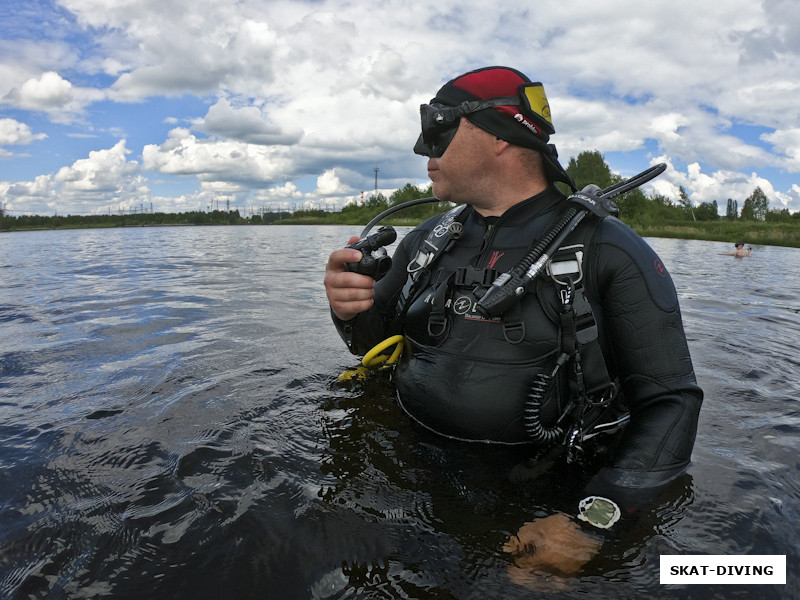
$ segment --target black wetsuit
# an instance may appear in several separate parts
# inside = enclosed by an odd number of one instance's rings
[[[464,234],[449,251],[440,256],[401,320],[395,319],[399,298],[408,278],[406,268],[439,218],[430,219],[404,237],[394,255],[392,269],[376,286],[375,307],[346,323],[333,317],[339,331],[355,354],[363,354],[393,333],[405,334],[407,344],[395,372],[401,404],[412,417],[439,433],[461,439],[515,443],[529,442],[521,415],[534,375],[551,370],[560,351],[558,288],[548,276],[540,276],[536,292],[528,294],[500,319],[483,319],[476,311],[473,290],[481,279],[512,269],[548,229],[565,206],[565,197],[552,186],[544,192],[517,205],[498,218],[483,218],[470,207],[465,208]],[[696,383],[673,282],[657,255],[638,235],[616,218],[587,218],[564,243],[583,264],[583,284],[598,324],[599,340],[609,373],[619,381],[622,399],[630,413],[630,421],[614,445],[607,462],[588,487],[590,492],[618,495],[613,490],[657,487],[680,475],[689,464],[703,393]],[[561,378],[558,383],[564,394],[569,383]],[[546,416],[551,422],[558,412]]]

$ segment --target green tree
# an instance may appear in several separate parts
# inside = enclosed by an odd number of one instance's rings
[[[389,197],[389,206],[395,206],[410,201],[422,198],[431,197],[432,195],[432,185],[428,185],[426,188],[422,189],[409,183],[401,188],[394,191]]]
[[[421,189],[417,186],[407,183],[404,187],[397,190],[390,195],[389,200],[389,205],[393,207],[414,200],[433,197],[432,183]],[[396,214],[398,218],[405,219],[417,219],[421,221],[430,216],[449,210],[453,206],[449,203],[445,202],[431,202],[404,209]]]
[[[381,193],[380,193],[370,195],[364,206],[369,209],[378,209],[378,213],[379,212],[388,208],[388,202],[385,196]]]
[[[792,218],[791,214],[787,208],[781,209],[772,209],[767,212],[765,221],[769,222],[773,222],[786,223],[791,222]]]
[[[669,198],[661,194],[655,194],[649,199],[659,205],[665,207],[672,207],[672,203]]]
[[[641,188],[637,188],[613,199],[620,211],[620,218],[629,223],[657,223],[672,219],[684,220],[689,213],[684,214],[680,209],[676,208],[668,198],[660,195],[650,199],[645,195]],[[624,179],[617,175],[613,174],[601,154],[597,151],[589,151],[579,154],[577,158],[571,158],[566,170],[573,178],[579,190],[589,184],[596,184],[603,189]]]
[[[741,218],[744,220],[751,220],[762,221],[766,220],[768,209],[768,200],[765,194],[758,186],[749,197],[745,201],[742,209]]]
[[[726,215],[726,219],[732,221],[736,220],[738,216],[738,202],[729,198],[727,201]]]
[[[636,188],[617,197],[614,200],[618,207],[620,212],[620,218],[629,221],[639,219],[648,212],[648,200],[640,188]]]
[[[760,187],[757,187],[751,196],[753,200],[754,214],[757,220],[765,221],[768,211],[768,199],[763,191]]]
[[[710,203],[702,203],[694,209],[694,215],[697,221],[713,221],[719,219],[718,206],[716,199]]]
[[[689,198],[688,194],[683,186],[679,186],[679,203],[683,210],[689,212],[692,208],[692,203]]]
[[[579,190],[590,184],[595,184],[602,188],[606,188],[614,183],[612,174],[601,153],[596,151],[586,151],[579,154],[577,158],[571,158],[566,169],[575,182],[576,186]]]

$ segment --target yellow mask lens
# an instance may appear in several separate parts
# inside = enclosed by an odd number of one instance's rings
[[[544,128],[551,134],[555,132],[552,122],[549,104],[542,83],[531,83],[520,86],[520,94],[531,113],[541,118],[549,127]]]

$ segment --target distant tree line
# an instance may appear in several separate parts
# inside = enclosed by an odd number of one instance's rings
[[[347,205],[338,212],[308,211],[296,211],[283,222],[290,224],[315,223],[359,225],[367,223],[380,213],[409,201],[433,197],[432,186],[420,187],[407,183],[403,187],[392,192],[388,198],[381,193],[377,193],[370,196],[364,201]],[[404,224],[416,224],[430,217],[445,211],[453,206],[447,202],[433,201],[407,208],[386,219],[385,223]]]
[[[229,211],[215,210],[210,212],[194,211],[179,213],[167,213],[157,212],[149,213],[81,215],[62,215],[48,216],[26,215],[15,216],[7,214],[0,214],[0,230],[6,230],[76,228],[102,228],[171,225],[220,225],[265,224],[275,223],[288,216],[289,212],[266,212],[262,215],[255,215],[249,218],[242,217],[238,210]]]
[[[761,188],[757,187],[744,202],[740,213],[737,200],[728,199],[725,217],[719,215],[719,206],[717,201],[707,202],[694,206],[684,188],[679,187],[679,197],[674,201],[659,194],[647,196],[638,188],[615,199],[620,209],[620,218],[632,225],[649,225],[660,222],[678,221],[715,221],[720,219],[771,222],[800,222],[800,212],[791,215],[786,208],[769,210],[767,197]],[[567,169],[580,190],[591,182],[604,188],[624,180],[621,176],[612,174],[602,155],[598,151],[583,152],[576,158],[570,159]]]
[[[720,217],[718,201],[706,202],[694,206],[682,186],[679,190],[679,198],[672,200],[660,194],[648,196],[639,188],[615,198],[622,220],[634,227],[646,227],[658,224],[688,222],[708,222],[722,219],[750,221],[783,221],[790,220],[800,224],[800,213],[791,216],[788,210],[769,211],[767,197],[759,187],[745,201],[740,215],[736,201],[728,200],[728,216]],[[421,188],[407,184],[386,198],[382,193],[374,194],[362,203],[346,205],[340,212],[329,213],[321,211],[296,211],[285,222],[298,223],[364,224],[381,212],[409,200],[432,196],[432,187]],[[604,189],[626,179],[611,172],[601,153],[589,150],[570,160],[566,168],[579,189],[593,183]],[[387,219],[386,223],[416,223],[448,209],[449,203],[435,203],[408,208]],[[568,194],[569,190],[565,185],[558,184],[564,193]]]
[[[179,213],[139,213],[119,215],[61,216],[16,216],[0,213],[0,230],[180,225],[298,224],[333,224],[364,225],[381,212],[409,201],[432,196],[432,185],[420,188],[409,183],[386,197],[380,193],[373,194],[367,200],[347,205],[337,212],[317,210],[299,210],[292,212],[267,212],[243,218],[238,211],[199,211]],[[614,199],[620,209],[620,218],[634,228],[647,229],[668,224],[695,223],[722,221],[799,224],[800,212],[791,215],[787,209],[769,210],[767,197],[759,187],[744,201],[740,212],[736,200],[728,199],[725,216],[720,215],[717,200],[694,206],[681,186],[678,199],[673,200],[659,194],[647,196],[639,187]],[[624,180],[620,175],[613,174],[599,151],[587,151],[570,160],[566,168],[580,190],[590,183],[605,188]],[[436,201],[405,209],[387,218],[386,223],[414,225],[431,216],[448,210],[451,204]],[[564,185],[558,184],[566,194],[570,192]]]

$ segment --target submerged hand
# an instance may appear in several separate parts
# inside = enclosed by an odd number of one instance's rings
[[[509,577],[516,583],[528,585],[536,581],[536,574],[552,574],[566,576],[575,575],[600,549],[602,542],[583,532],[579,525],[567,515],[559,513],[527,523],[521,527],[516,536],[512,536],[502,547],[505,552],[517,555],[513,565],[509,567]]]

